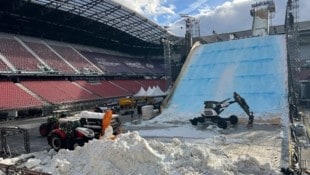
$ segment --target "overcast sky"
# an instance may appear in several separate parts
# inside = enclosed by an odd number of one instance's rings
[[[181,14],[185,14],[195,18],[200,20],[200,31],[202,36],[210,35],[214,29],[218,33],[225,33],[238,31],[251,29],[252,21],[250,14],[251,3],[260,2],[263,0],[189,0],[112,0],[135,11],[162,26],[169,26],[169,30],[178,35],[184,35],[185,31],[185,23],[184,18],[180,17]],[[272,21],[272,25],[279,25],[284,23],[285,8],[287,0],[274,0],[276,7],[276,12]],[[299,21],[306,21],[310,20],[310,15],[308,11],[310,8],[310,0],[299,0]]]

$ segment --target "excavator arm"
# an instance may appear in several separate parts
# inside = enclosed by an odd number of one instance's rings
[[[243,98],[236,92],[234,92],[234,99],[245,112],[249,117],[248,125],[252,125],[253,123],[254,117],[253,113],[250,109],[248,105],[244,99],[245,98]]]

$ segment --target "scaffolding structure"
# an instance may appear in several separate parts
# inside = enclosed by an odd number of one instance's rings
[[[193,37],[200,37],[200,23],[199,19],[193,17],[186,14],[182,14],[180,15],[183,19],[184,18],[186,24],[184,25],[186,26],[185,39],[186,53],[190,53],[189,52],[193,44]]]
[[[289,93],[290,114],[291,117],[296,117],[297,115],[297,111],[298,101],[300,93],[298,74],[300,70],[300,48],[299,43],[300,39],[299,34],[299,28],[298,24],[299,16],[299,0],[288,0],[287,3],[286,11],[286,15],[284,27],[287,41],[287,55],[288,73],[289,79],[288,83]]]
[[[172,43],[173,44],[171,40],[167,38],[162,38],[161,41],[163,45],[164,57],[165,76],[166,84],[166,89],[170,88],[169,87],[172,83],[172,79],[171,62],[172,47]]]
[[[299,120],[298,109],[299,104],[300,88],[298,74],[300,70],[300,53],[299,40],[300,42],[299,33],[299,28],[298,24],[299,18],[299,0],[288,0],[287,2],[284,27],[286,37],[287,45],[287,51],[288,85],[288,92],[289,114],[290,120],[292,125],[290,131],[290,167],[292,171],[296,174],[302,174],[301,155],[301,151],[302,147],[299,143],[298,139],[296,136],[296,130],[294,130],[294,124],[295,120]]]
[[[267,1],[263,1],[252,4],[252,7],[250,11],[250,15],[253,17],[252,30],[252,35],[255,36],[265,36],[270,34],[270,33],[269,29],[271,24],[271,20],[273,17],[276,10],[275,8],[275,4],[273,0],[265,0]]]
[[[171,63],[172,57],[175,53],[174,47],[184,41],[183,38],[177,40],[168,36],[169,37],[162,38],[160,39],[162,46],[163,44],[164,60],[165,74],[166,84],[166,88],[168,89],[172,83],[172,72]],[[180,14],[180,15],[183,19],[184,17],[186,30],[185,35],[185,45],[184,43],[185,49],[185,55],[187,55],[190,51],[192,47],[193,43],[193,37],[200,37],[200,21],[197,19],[193,17],[186,14]],[[169,27],[164,27],[167,28]]]

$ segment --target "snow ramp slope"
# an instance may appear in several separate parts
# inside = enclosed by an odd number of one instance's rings
[[[247,102],[250,108],[254,113],[255,119],[268,120],[277,118],[288,121],[288,108],[287,59],[286,40],[284,35],[273,35],[275,36],[256,37],[201,45],[192,51],[176,82],[174,90],[162,113],[160,118],[170,120],[179,119],[183,119],[187,120],[191,118],[196,117],[200,114],[204,106],[204,101],[209,100],[221,101],[227,98],[233,99],[233,92],[238,92]],[[235,103],[224,110],[221,116],[226,117],[232,114],[236,114],[247,119],[245,112]]]

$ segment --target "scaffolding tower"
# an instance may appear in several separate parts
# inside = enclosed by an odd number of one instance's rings
[[[196,18],[193,17],[186,14],[180,14],[181,17],[184,18],[186,25],[185,39],[186,53],[190,53],[189,52],[193,44],[193,37],[200,37],[200,21]]]
[[[252,7],[250,11],[250,14],[253,18],[252,29],[252,35],[255,36],[265,36],[270,34],[270,33],[269,29],[271,24],[271,20],[276,10],[275,7],[273,0],[265,0],[267,1],[263,1],[252,4]]]
[[[300,53],[299,40],[300,42],[299,33],[299,28],[298,24],[299,16],[299,0],[288,0],[287,2],[284,27],[286,37],[287,45],[288,82],[288,92],[289,114],[290,120],[292,125],[296,119],[299,120],[298,111],[299,102],[300,88],[298,74],[300,70]],[[291,144],[290,145],[290,166],[291,170],[293,170],[295,174],[302,174],[302,168],[301,161],[302,157],[301,152],[302,146],[298,144],[299,142],[294,129],[293,124],[290,129],[290,136],[291,134],[290,140]]]
[[[287,41],[287,53],[288,73],[289,79],[288,84],[289,92],[290,116],[293,117],[297,117],[297,111],[298,101],[300,93],[299,82],[298,74],[300,70],[300,50],[299,43],[300,39],[299,34],[299,28],[298,24],[299,16],[299,0],[288,0],[287,3],[286,11],[286,15],[284,27]]]
[[[171,55],[172,51],[170,50],[173,48],[171,48],[173,44],[171,40],[168,38],[162,38],[161,41],[163,46],[164,56],[164,61],[165,73],[166,87],[166,91],[169,88],[172,83],[172,79],[171,62]]]

